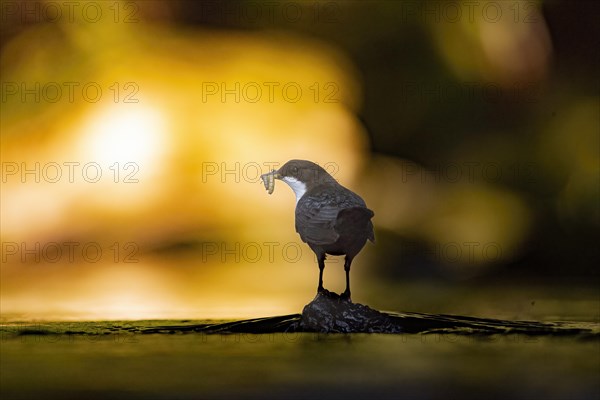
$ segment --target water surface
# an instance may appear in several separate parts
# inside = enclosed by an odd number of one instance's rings
[[[102,399],[111,398],[134,399],[303,399],[312,398],[345,399],[354,398],[413,399],[445,398],[586,399],[597,399],[600,394],[600,342],[596,336],[463,335],[445,334],[403,334],[235,333],[225,334],[179,333],[141,334],[142,330],[158,326],[196,324],[208,321],[113,321],[108,322],[30,323],[6,323],[2,330],[1,384],[2,399],[58,398],[63,399]],[[595,324],[582,324],[580,328],[598,328]]]

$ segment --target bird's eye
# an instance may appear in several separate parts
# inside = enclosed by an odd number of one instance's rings
[[[298,168],[297,166],[293,166],[292,169],[293,173],[296,174],[298,173]]]

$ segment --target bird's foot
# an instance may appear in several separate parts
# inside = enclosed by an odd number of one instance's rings
[[[317,292],[317,296],[322,296],[326,297],[330,299],[334,299],[336,300],[340,298],[340,296],[336,293],[323,288],[319,288]]]
[[[318,297],[319,295],[335,300],[340,300],[345,301],[352,302],[351,299],[350,292],[346,291],[341,294],[339,294],[335,293],[323,288],[318,288],[317,295]]]
[[[346,290],[340,295],[340,299],[345,301],[352,302],[351,298],[351,294],[350,291]]]

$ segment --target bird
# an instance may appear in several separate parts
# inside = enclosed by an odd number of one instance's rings
[[[338,297],[351,301],[350,280],[350,270],[352,261],[365,245],[368,240],[374,243],[375,239],[372,220],[374,212],[367,207],[365,201],[358,195],[340,184],[322,167],[311,161],[294,159],[285,163],[280,169],[260,175],[269,194],[273,192],[275,179],[285,182],[294,192],[296,197],[295,218],[295,230],[316,255],[319,271],[318,294],[332,294],[323,287],[323,273],[327,255],[340,256],[345,255],[344,266],[346,278],[346,290]]]

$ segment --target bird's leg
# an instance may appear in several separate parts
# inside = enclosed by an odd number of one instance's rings
[[[326,292],[323,286],[323,273],[325,266],[325,261],[326,255],[324,254],[320,254],[322,255],[317,255],[318,260],[319,272],[319,276],[318,293]]]
[[[350,277],[349,277],[352,258],[351,258],[347,256],[345,257],[344,268],[346,276],[346,288],[344,292],[342,293],[341,298],[349,301],[351,300],[350,283]]]

